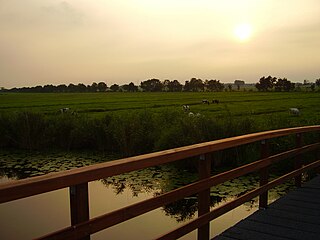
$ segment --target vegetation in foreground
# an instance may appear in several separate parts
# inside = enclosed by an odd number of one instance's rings
[[[281,93],[237,92],[233,93],[155,93],[69,94],[0,94],[0,149],[19,149],[47,151],[52,150],[57,151],[84,150],[95,151],[107,155],[130,156],[202,142],[265,130],[307,125],[319,124],[320,120],[319,114],[320,110],[318,93]],[[237,163],[254,159],[257,154],[256,147],[244,147],[228,151],[229,163]],[[296,107],[300,109],[302,115],[290,115],[287,109],[291,107]],[[204,98],[209,100],[220,99],[220,104],[201,104]],[[75,114],[59,112],[60,107],[70,107]],[[291,140],[280,140],[287,142],[283,144],[275,143],[273,147],[275,151],[283,145],[288,146]],[[185,112],[182,108],[183,103],[190,105],[190,111]],[[246,155],[251,156],[245,160],[241,156]],[[226,155],[219,156],[224,159]]]
[[[0,174],[9,177],[21,178],[40,175],[55,171],[65,170],[111,159],[110,154],[116,158],[176,147],[264,130],[307,125],[319,124],[319,112],[318,95],[314,93],[288,93],[284,94],[272,93],[248,93],[213,94],[203,93],[170,93],[98,94],[13,94],[0,95],[0,99],[12,100],[0,102],[0,149],[4,150],[0,157]],[[178,162],[178,168],[163,169],[169,166],[163,166],[112,177],[101,181],[108,187],[112,187],[118,195],[126,188],[131,188],[133,196],[145,191],[154,191],[157,195],[194,180],[198,176],[190,171],[185,172],[183,169],[195,170],[193,161]],[[216,206],[221,200],[238,196],[246,192],[258,183],[255,174],[230,181],[210,189],[211,204]],[[231,167],[250,162],[259,158],[259,143],[255,143],[216,153],[214,159],[225,167]],[[179,222],[192,217],[197,209],[197,200],[193,196],[165,206],[164,211],[175,218]],[[272,152],[282,151],[294,145],[294,136],[273,140],[270,147]],[[268,193],[278,195],[283,193],[293,184],[288,184]],[[298,107],[301,111],[301,115],[289,115],[288,107]],[[202,104],[202,98],[220,100],[219,104]],[[189,104],[194,116],[182,110],[182,104]],[[72,112],[60,113],[59,108],[71,106]],[[287,161],[284,166],[279,165],[277,169],[286,170],[291,161]],[[304,141],[311,141],[319,136],[307,135]],[[86,153],[97,152],[105,156],[97,158],[95,154],[83,154],[83,149]],[[71,151],[82,151],[80,155],[66,154]],[[44,158],[39,157],[38,152],[44,153]],[[13,149],[18,154],[13,154],[9,149]],[[33,152],[20,151],[16,149],[28,150]],[[50,151],[55,153],[50,158]]]

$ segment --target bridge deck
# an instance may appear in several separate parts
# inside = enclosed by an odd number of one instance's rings
[[[320,239],[320,175],[307,183],[271,204],[267,209],[261,209],[219,235],[212,240],[248,240],[252,239],[265,240],[286,240],[291,239],[302,240],[311,240]]]

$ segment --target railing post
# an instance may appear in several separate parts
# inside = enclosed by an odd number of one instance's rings
[[[269,175],[268,171],[268,167],[266,167],[260,170],[260,186],[264,185],[268,183],[268,179]],[[260,154],[262,159],[268,157],[269,153],[269,145],[267,141],[266,140],[262,140],[261,143],[261,154]],[[260,195],[259,198],[259,208],[267,208],[268,202],[268,191],[266,191],[266,192]]]
[[[318,148],[315,153],[315,156],[316,160],[320,160],[320,148]],[[319,167],[317,168],[316,169],[316,173],[320,175],[320,167]],[[318,134],[318,140],[320,144],[320,134]]]
[[[82,222],[89,220],[89,210],[88,189],[88,183],[85,183],[76,185],[69,187],[70,203],[71,223],[71,225],[75,225]],[[90,235],[86,236],[80,240],[90,240]]]
[[[199,178],[200,180],[205,179],[210,177],[211,167],[211,156],[210,154],[206,154],[204,155],[200,155],[200,157],[198,161],[198,166]],[[209,212],[210,210],[210,187],[209,189],[202,190],[204,191],[198,193],[198,216],[200,216]],[[209,240],[210,238],[210,222],[209,222],[204,225],[198,228],[198,240]]]
[[[297,133],[296,136],[296,148],[300,148],[302,145],[302,135],[301,133]],[[301,156],[296,156],[294,160],[295,164],[295,169],[298,169],[302,167],[302,165]],[[295,177],[295,186],[297,187],[301,187],[302,175],[303,174],[299,174],[299,175]]]

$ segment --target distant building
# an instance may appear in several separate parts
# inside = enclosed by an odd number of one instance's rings
[[[235,80],[234,83],[234,85],[245,85],[245,81],[241,80]]]

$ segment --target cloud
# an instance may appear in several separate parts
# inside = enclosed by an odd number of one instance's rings
[[[60,2],[54,5],[46,6],[42,7],[43,18],[49,23],[53,24],[57,24],[61,26],[75,26],[82,25],[84,21],[84,15],[79,10],[74,7],[69,3],[65,1]]]
[[[66,1],[58,2],[54,2],[46,1],[40,2],[35,0],[27,1],[22,1],[13,0],[9,1],[4,1],[4,3],[0,3],[0,26],[4,27],[8,29],[11,28],[12,30],[29,29],[56,28],[68,28],[77,26],[81,26],[84,22],[84,13],[79,9],[75,7]]]

